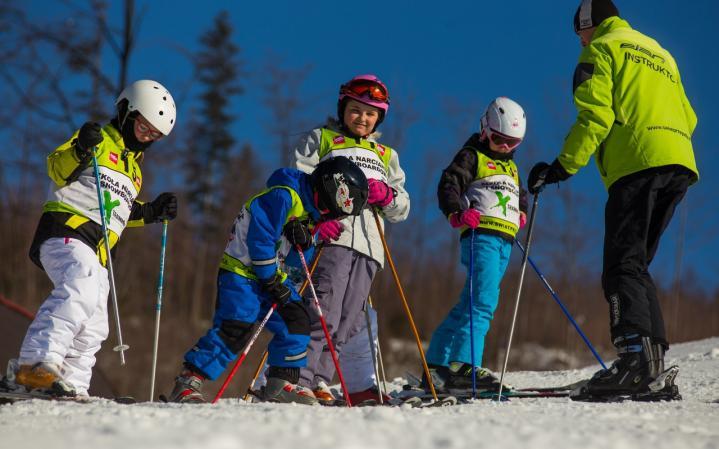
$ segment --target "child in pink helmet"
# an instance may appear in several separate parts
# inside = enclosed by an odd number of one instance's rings
[[[294,152],[296,168],[310,173],[319,162],[339,155],[348,157],[362,169],[368,179],[369,187],[368,207],[358,216],[340,220],[319,230],[319,235],[326,243],[313,277],[318,297],[336,348],[340,355],[340,363],[352,401],[356,402],[377,397],[369,344],[353,342],[350,346],[367,348],[364,354],[348,350],[343,357],[343,349],[353,336],[361,339],[367,336],[364,312],[374,276],[384,263],[384,252],[372,209],[379,213],[381,224],[384,218],[393,223],[405,220],[409,213],[410,203],[408,194],[404,187],[405,175],[400,165],[397,151],[378,142],[377,128],[383,121],[389,108],[390,99],[387,86],[374,75],[358,75],[341,86],[337,106],[337,120],[331,119],[324,125],[313,129],[302,137]],[[333,400],[326,386],[332,381],[335,370],[318,318],[314,316],[307,359],[307,367],[302,369],[300,384],[313,389],[320,402]]]

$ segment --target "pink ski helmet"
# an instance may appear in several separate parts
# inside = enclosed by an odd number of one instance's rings
[[[380,113],[377,125],[381,124],[389,108],[390,99],[388,90],[385,84],[377,77],[371,74],[359,75],[341,85],[339,93],[338,104],[338,116],[341,123],[344,123],[344,111],[347,100],[349,98],[379,109]]]

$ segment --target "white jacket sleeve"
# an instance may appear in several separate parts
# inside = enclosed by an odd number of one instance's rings
[[[321,129],[317,128],[302,136],[294,151],[295,162],[295,166],[297,169],[306,173],[311,173],[319,162],[319,154],[321,133]]]
[[[408,193],[405,189],[405,174],[399,163],[399,157],[397,152],[393,150],[390,159],[388,173],[388,185],[396,191],[397,195],[390,204],[383,208],[382,212],[389,222],[396,223],[405,220],[408,216],[410,208],[410,201]]]

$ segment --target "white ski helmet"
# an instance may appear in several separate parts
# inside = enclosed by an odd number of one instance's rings
[[[138,80],[125,88],[117,98],[116,105],[120,104],[124,100],[128,100],[127,109],[127,114],[137,111],[151,124],[159,131],[167,137],[175,125],[176,115],[176,108],[174,100],[170,93],[164,86],[157,82],[152,80]],[[120,118],[124,121],[125,117]]]
[[[498,97],[490,103],[485,112],[481,118],[481,132],[491,139],[493,134],[508,138],[507,140],[516,141],[515,147],[524,138],[526,129],[526,117],[523,108],[516,102],[506,97]]]

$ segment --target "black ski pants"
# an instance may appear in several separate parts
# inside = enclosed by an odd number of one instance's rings
[[[613,341],[619,336],[633,334],[649,337],[668,348],[664,322],[654,282],[648,268],[656,253],[661,235],[667,227],[677,206],[684,196],[689,186],[697,175],[682,166],[671,165],[646,170],[629,175],[618,180],[610,187],[605,212],[605,228],[602,284],[605,297],[609,304],[611,336]]]

